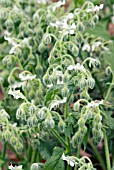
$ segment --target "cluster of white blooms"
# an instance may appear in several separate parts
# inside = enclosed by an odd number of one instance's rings
[[[65,97],[61,100],[53,100],[50,105],[50,110],[52,110],[55,106],[58,107],[60,103],[61,104],[66,103],[67,98]]]
[[[30,72],[29,74],[27,70],[27,72],[25,71],[19,74],[19,78],[23,81],[30,80],[32,80],[36,78],[36,75],[32,75]]]
[[[89,8],[85,11],[89,13],[90,12],[96,12],[104,8],[102,7],[105,5],[101,4],[99,5],[101,6],[97,6],[96,4],[96,6],[92,8]]]
[[[37,3],[41,4],[45,4],[49,3],[50,0],[36,0],[37,2]]]
[[[10,89],[8,93],[8,94],[12,95],[15,99],[20,99],[18,98],[25,99],[25,96],[19,91],[21,90],[16,90],[14,89],[12,90],[11,86]]]
[[[71,71],[71,70],[75,69],[73,70],[79,71],[77,70],[84,72],[86,72],[86,70],[83,65],[82,65],[79,63],[77,63],[77,64],[73,66],[73,65],[68,66],[67,69]]]
[[[103,104],[103,100],[99,101],[93,101],[89,103],[88,104],[86,107],[87,108],[93,107],[94,108],[99,106],[99,105]]]
[[[22,165],[13,167],[12,164],[8,167],[9,169],[10,170],[22,170]]]

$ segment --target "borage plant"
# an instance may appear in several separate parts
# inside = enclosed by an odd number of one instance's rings
[[[0,20],[1,24],[0,28],[2,35],[0,40],[1,44],[1,54],[0,58],[1,72],[0,81],[2,90],[4,94],[4,98],[1,102],[0,119],[0,138],[4,145],[4,150],[1,159],[2,163],[1,167],[7,167],[6,145],[10,147],[12,151],[16,153],[21,165],[10,165],[8,169],[15,170],[29,169],[34,170],[69,170],[73,169],[84,170],[84,169],[91,170],[97,169],[93,165],[90,159],[86,156],[80,157],[81,148],[86,150],[88,142],[94,151],[100,163],[101,168],[110,170],[111,168],[107,138],[107,128],[109,125],[106,120],[109,109],[112,114],[111,103],[109,97],[114,81],[113,71],[103,56],[110,53],[109,47],[110,41],[105,41],[102,37],[97,37],[88,33],[88,28],[94,28],[99,18],[98,12],[103,8],[103,3],[96,7],[92,2],[87,2],[80,8],[72,9],[72,12],[64,12],[65,1],[61,1],[54,3],[43,1],[42,2],[33,0],[25,1],[20,0],[10,1],[1,0],[0,5]],[[96,147],[104,138],[105,145],[106,161],[106,166],[104,161]],[[112,79],[112,83],[109,83],[109,88],[107,93],[106,83]]]

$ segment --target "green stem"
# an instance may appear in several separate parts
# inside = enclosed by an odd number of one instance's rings
[[[65,142],[58,133],[55,129],[51,129],[51,130],[54,135],[60,142],[64,147],[65,148],[67,148],[68,147],[66,143]]]
[[[106,132],[104,132],[104,140],[105,154],[106,158],[107,170],[111,170],[110,156],[109,153],[108,142],[106,134]]]
[[[66,135],[66,144],[67,142],[66,153],[69,154],[70,152],[70,137]],[[66,102],[65,109],[65,118],[66,120],[69,115],[68,110],[68,102]],[[66,126],[69,127],[69,123],[67,121]]]
[[[104,100],[106,104],[107,99],[108,100],[112,87],[112,86],[114,82],[114,75],[112,75],[113,77],[112,78],[112,82],[109,87],[108,90],[107,94],[106,95],[105,100]]]
[[[100,164],[103,169],[104,170],[106,170],[106,167],[103,159],[102,158],[102,157],[97,149],[90,139],[88,139],[88,142],[91,147],[93,150],[96,157],[100,163]]]
[[[81,144],[81,142],[78,147],[77,153],[76,157],[77,156],[78,159],[80,156]]]
[[[37,154],[37,149],[33,149],[32,154],[31,163],[35,163]]]
[[[30,162],[32,151],[32,149],[30,145],[27,152],[27,161]]]
[[[7,144],[10,148],[16,155],[16,157],[20,160],[24,160],[25,158],[21,155],[18,154],[11,144],[7,142]]]
[[[6,151],[6,143],[4,143],[3,153],[3,157],[2,155],[4,161],[5,161]],[[1,167],[2,167],[3,170],[4,167],[4,162]]]

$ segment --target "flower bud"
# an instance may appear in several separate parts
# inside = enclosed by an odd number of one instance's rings
[[[11,137],[11,132],[7,129],[4,134],[5,141],[9,141]]]
[[[45,127],[48,128],[54,128],[55,124],[54,119],[53,121],[52,117],[48,116],[47,117],[44,122]]]
[[[93,18],[93,22],[96,23],[97,23],[99,19],[98,15],[94,15]]]
[[[77,102],[75,102],[73,107],[74,111],[79,111],[80,107],[80,104],[78,100]]]
[[[73,46],[72,49],[72,53],[75,55],[73,56],[78,56],[79,52],[79,50],[77,46]]]
[[[78,84],[80,88],[80,89],[84,89],[85,87],[85,83],[86,85],[85,79],[80,79],[82,80],[79,80]]]
[[[98,123],[99,122],[102,120],[102,116],[98,114],[96,116],[95,114],[94,121]]]
[[[63,77],[63,81],[64,83],[68,83],[69,79],[69,76],[68,71],[66,71]]]
[[[45,112],[47,111],[45,111],[41,109],[40,109],[37,114],[37,117],[41,120],[43,120],[45,117],[47,113]]]
[[[35,68],[36,73],[38,76],[38,77],[42,76],[43,72],[43,66],[42,68],[41,64],[37,64],[37,66]]]
[[[84,26],[82,22],[78,21],[77,25],[77,29],[78,31],[83,32],[84,30]]]
[[[80,127],[78,132],[81,134],[82,138],[84,137],[87,131],[87,127],[85,126],[81,127]]]
[[[24,32],[24,31],[26,28],[26,24],[23,22],[21,22],[19,26],[19,30],[20,32]]]
[[[87,85],[88,83],[89,88],[93,89],[95,85],[95,82],[93,78],[87,80]]]
[[[41,54],[42,53],[45,51],[45,45],[42,43],[41,42],[38,48],[38,50]]]
[[[80,142],[81,137],[79,133],[78,132],[76,133],[75,134],[72,138],[72,144],[74,148],[78,147],[78,146]]]
[[[18,140],[17,139],[15,136],[13,136],[10,138],[10,142],[12,146],[15,146]]]
[[[108,66],[105,71],[105,72],[107,76],[111,75],[112,71],[110,67],[111,66]]]
[[[85,121],[83,117],[82,117],[78,120],[78,124],[80,128],[83,128],[84,124],[85,126]]]
[[[31,90],[29,93],[29,97],[30,99],[34,99],[35,98],[35,94],[34,90]]]
[[[61,91],[63,97],[68,97],[69,93],[69,90],[67,86],[65,84],[63,88]]]
[[[39,167],[38,163],[33,163],[31,166],[31,170],[40,170]]]
[[[48,60],[49,64],[53,63],[55,59],[55,57],[51,55],[52,56],[49,56]]]
[[[22,153],[23,147],[23,145],[19,142],[17,142],[15,148],[18,153]]]
[[[51,43],[51,36],[49,34],[45,34],[43,38],[44,42],[44,44],[48,45],[49,44]]]
[[[61,132],[65,132],[65,125],[64,121],[60,120],[58,124],[58,126]]]
[[[0,19],[5,20],[7,19],[8,15],[8,14],[7,10],[3,9],[0,9]]]
[[[10,32],[14,30],[14,24],[12,19],[8,19],[7,21],[6,19],[5,25],[8,31]]]

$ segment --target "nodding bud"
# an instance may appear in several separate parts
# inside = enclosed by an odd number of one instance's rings
[[[11,137],[11,132],[7,129],[4,133],[4,137],[6,141],[9,141]]]
[[[44,43],[41,42],[38,48],[38,50],[41,54],[42,53],[45,51],[45,47]]]
[[[68,97],[69,93],[69,90],[67,86],[65,84],[61,91],[63,97]]]
[[[79,101],[78,101],[74,103],[73,110],[75,111],[79,111],[80,107],[80,105]]]
[[[31,166],[30,170],[41,170],[41,168],[40,168],[38,163],[33,163]]]
[[[60,120],[58,124],[58,126],[61,132],[65,132],[65,124],[63,120]]]
[[[99,122],[101,122],[102,118],[102,116],[98,114],[96,116],[95,114],[94,121],[98,123]]]
[[[22,153],[23,147],[23,145],[19,142],[17,142],[15,148],[18,153]]]
[[[79,50],[77,46],[73,46],[72,49],[73,54],[76,56],[78,56],[79,52]]]
[[[83,79],[79,80],[78,84],[80,88],[80,89],[84,89],[86,84],[86,83],[85,79],[81,78]]]
[[[12,146],[15,146],[18,140],[15,136],[13,136],[10,138],[10,142]]]
[[[55,124],[55,123],[51,116],[47,116],[47,117],[44,122],[45,127],[48,128],[54,128]]]
[[[6,19],[5,25],[7,29],[9,32],[13,31],[14,27],[14,24],[12,19],[8,19],[7,21]]]
[[[49,64],[53,63],[55,59],[56,58],[52,55],[50,56],[49,56],[48,60]]]
[[[82,22],[78,21],[77,26],[78,31],[83,32],[84,30],[84,26]]]
[[[110,66],[108,66],[105,71],[105,72],[107,76],[111,75],[112,71]]]
[[[45,86],[46,85],[51,84],[51,83],[50,79],[49,74],[46,73],[43,78],[43,82]]]
[[[93,78],[89,78],[86,82],[87,82],[87,86],[88,85],[90,89],[93,89],[95,85],[95,80]]]
[[[78,132],[76,133],[75,134],[72,138],[72,144],[74,148],[78,147],[79,143],[82,142],[81,136]]]
[[[85,121],[83,117],[81,117],[78,121],[78,126],[81,128],[83,128],[85,124]]]
[[[64,83],[68,83],[69,79],[69,76],[68,71],[66,71],[63,77],[63,81]]]
[[[97,23],[99,19],[98,15],[94,15],[93,18],[94,23]]]
[[[43,38],[44,42],[44,44],[48,45],[49,44],[51,43],[51,36],[49,34],[45,34]]]
[[[40,109],[37,114],[37,117],[42,120],[46,117],[47,112],[41,109]]]

